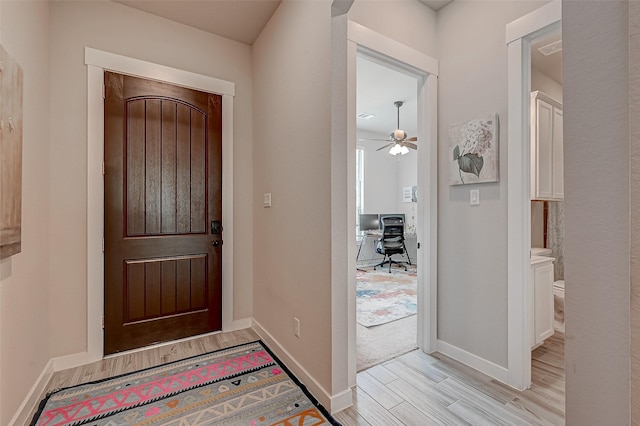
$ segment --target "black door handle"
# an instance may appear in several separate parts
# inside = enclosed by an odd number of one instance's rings
[[[212,242],[212,246],[216,247],[220,245],[222,245],[223,242],[218,240],[216,240]]]

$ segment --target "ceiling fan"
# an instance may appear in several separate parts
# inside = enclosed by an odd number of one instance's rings
[[[387,139],[362,139],[360,140],[379,141],[384,141],[389,143],[377,149],[376,152],[384,149],[390,147],[389,153],[393,155],[397,155],[399,154],[404,155],[409,152],[408,148],[416,150],[418,146],[412,142],[417,142],[417,137],[409,137],[405,131],[400,129],[399,121],[400,109],[404,102],[402,101],[395,101],[394,104],[397,109],[397,128],[391,133]]]

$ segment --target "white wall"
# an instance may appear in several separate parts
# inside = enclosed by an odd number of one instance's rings
[[[331,123],[331,3],[327,1],[283,1],[253,46],[254,118],[254,206],[254,318],[329,393],[332,388],[331,363],[331,202]],[[272,208],[262,208],[262,199],[265,192],[272,192]],[[301,338],[293,335],[293,317],[300,319]]]
[[[565,307],[566,329],[565,355],[566,375],[566,407],[567,425],[630,425],[630,308],[630,207],[637,212],[638,200],[630,206],[630,166],[637,172],[637,163],[629,163],[629,29],[628,2],[582,2],[566,1],[562,3],[563,27],[565,190],[565,270],[566,292]],[[635,240],[634,251],[639,246]]]
[[[507,49],[505,41],[505,28],[506,24],[541,6],[545,2],[499,2],[485,1],[459,2],[455,1],[438,12],[438,39],[440,67],[438,84],[439,118],[438,280],[438,338],[461,349],[503,367],[507,367],[507,163]],[[452,124],[494,113],[499,113],[500,124],[499,159],[500,181],[496,183],[456,186],[448,186],[448,172],[453,160],[449,151],[448,127]],[[480,206],[469,206],[469,192],[471,188],[480,189]]]
[[[376,150],[385,144],[384,142],[366,142],[358,142],[358,147],[364,149],[364,213],[404,213],[407,226],[415,226],[417,218],[417,212],[416,203],[403,203],[403,187],[417,185],[417,153],[411,149],[408,154],[395,156],[388,154],[389,148],[380,151]],[[363,131],[358,131],[358,140],[364,138],[379,138],[379,135]]]
[[[398,193],[396,197],[397,212],[405,214],[405,222],[407,226],[415,231],[415,228],[417,220],[417,203],[403,201],[403,192],[405,187],[412,187],[417,185],[417,173],[418,169],[417,160],[417,152],[411,149],[410,152],[404,155],[398,155],[397,161],[398,169]]]
[[[23,104],[22,213],[22,252],[0,262],[0,424],[7,425],[13,416],[49,360],[49,351],[48,321],[50,284],[49,273],[49,247],[50,235],[48,223],[50,200],[50,192],[47,184],[49,177],[49,66],[49,1],[0,1],[0,39],[6,50],[20,64],[24,71]]]
[[[385,36],[435,58],[437,57],[437,37],[436,33],[437,13],[416,0],[355,0],[348,14],[348,19],[367,27]]]
[[[358,146],[364,149],[364,191],[363,196],[364,198],[363,213],[378,213],[395,212],[397,205],[397,196],[399,188],[398,173],[398,157],[388,154],[388,150],[377,151],[377,148],[384,145],[384,142],[358,142]],[[381,136],[359,131],[358,134],[358,139],[367,138],[378,138]]]
[[[85,46],[222,79],[237,83],[234,104],[234,317],[238,319],[252,316],[252,269],[245,266],[252,264],[252,105],[251,50],[249,46],[226,39],[109,1],[74,2],[57,1],[51,3],[51,96],[51,172],[49,182],[52,202],[49,223],[52,238],[49,248],[51,255],[51,300],[50,331],[52,357],[86,350],[86,264],[87,182],[86,178],[87,156],[86,142],[87,90],[84,50]]]
[[[531,71],[531,91],[541,91],[560,103],[562,103],[563,99],[563,94],[562,85],[551,78],[534,67]]]

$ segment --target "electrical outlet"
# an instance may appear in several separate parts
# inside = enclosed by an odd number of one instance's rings
[[[300,338],[300,321],[299,319],[294,317],[294,335],[299,338]]]

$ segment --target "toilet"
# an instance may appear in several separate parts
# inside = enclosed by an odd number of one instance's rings
[[[565,330],[564,312],[565,292],[565,284],[564,280],[559,280],[554,282],[554,328],[559,331],[564,332]]]

